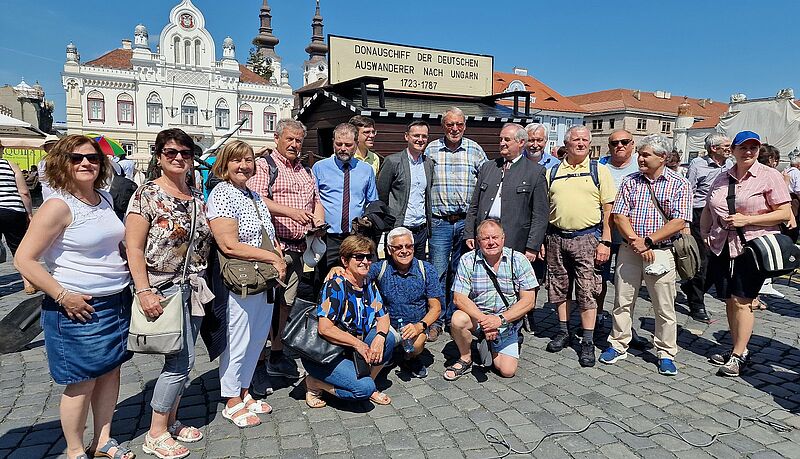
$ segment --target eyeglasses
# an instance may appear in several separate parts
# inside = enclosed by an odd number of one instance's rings
[[[360,262],[366,261],[371,262],[373,261],[373,255],[370,253],[357,253],[352,255],[351,254],[350,258]]]
[[[414,248],[414,244],[400,244],[398,245],[389,245],[390,248],[394,250],[410,250]]]
[[[96,153],[88,154],[72,153],[68,153],[70,161],[73,165],[77,165],[82,163],[85,158],[90,164],[98,165],[101,162],[103,155]]]
[[[165,148],[160,151],[169,161],[174,160],[179,153],[184,160],[192,159],[193,155],[193,151],[188,149],[184,150],[178,150],[169,148]]]
[[[624,146],[630,145],[629,144],[634,140],[630,139],[621,139],[617,140],[609,140],[609,145],[613,147],[615,147],[621,144]]]
[[[465,123],[461,122],[447,122],[446,124],[445,122],[445,127],[450,128],[456,127],[461,128],[465,127]]]

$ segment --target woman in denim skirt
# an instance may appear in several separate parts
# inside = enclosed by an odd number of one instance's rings
[[[182,393],[189,384],[189,373],[194,365],[196,340],[204,314],[203,304],[214,298],[203,278],[210,250],[211,234],[206,215],[202,192],[189,186],[186,181],[193,162],[194,141],[183,130],[173,128],[161,131],[156,138],[155,153],[160,169],[160,176],[143,184],[131,198],[126,218],[126,242],[130,269],[143,312],[149,317],[157,318],[164,312],[160,302],[166,297],[184,288],[186,302],[183,306],[184,342],[182,352],[165,356],[163,368],[156,382],[150,405],[153,411],[149,432],[145,436],[143,451],[161,458],[182,458],[189,454],[189,449],[175,440],[186,443],[198,442],[204,437],[197,427],[183,425],[177,418],[177,411]],[[183,263],[187,263],[185,279]]]
[[[109,457],[116,459],[132,459],[135,455],[110,436],[111,422],[118,396],[120,381],[120,365],[132,356],[126,347],[130,318],[131,293],[129,288],[130,276],[120,250],[124,235],[124,225],[115,215],[110,194],[102,190],[110,175],[110,163],[96,142],[84,136],[70,135],[58,141],[46,158],[47,179],[54,190],[34,216],[16,255],[15,264],[22,274],[47,295],[43,301],[41,318],[50,372],[56,383],[66,385],[60,404],[61,423],[67,445],[67,458]],[[88,448],[84,450],[83,435],[90,405],[93,413],[94,436]],[[47,270],[38,262],[41,258],[47,264]]]

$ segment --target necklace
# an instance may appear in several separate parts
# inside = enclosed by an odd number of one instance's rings
[[[100,204],[101,200],[97,191],[93,191],[94,195],[94,197],[98,197],[98,202],[94,204],[90,202],[88,198],[85,199],[76,195],[70,191],[69,194],[79,201],[91,207],[95,207]]]

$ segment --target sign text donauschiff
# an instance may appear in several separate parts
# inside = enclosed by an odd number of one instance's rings
[[[413,47],[333,36],[329,36],[330,56],[330,76],[329,83],[333,84],[363,76],[376,76],[389,78],[384,84],[387,89],[404,90],[445,94],[484,96],[492,94],[493,57]]]

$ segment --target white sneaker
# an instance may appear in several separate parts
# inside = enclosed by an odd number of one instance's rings
[[[772,285],[772,279],[766,279],[759,292],[759,294],[772,296],[778,298],[783,298],[786,296],[775,289]]]

